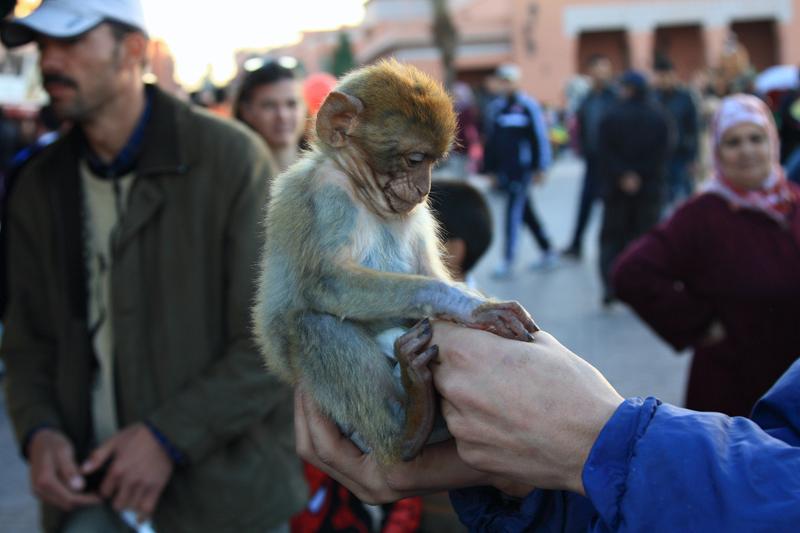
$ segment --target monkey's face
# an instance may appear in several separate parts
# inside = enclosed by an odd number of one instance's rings
[[[431,185],[431,171],[435,160],[423,152],[415,151],[398,156],[390,172],[377,178],[384,182],[380,184],[386,201],[390,209],[396,214],[406,214],[410,212],[418,205],[425,201],[430,191]]]
[[[431,141],[419,129],[406,125],[398,128],[389,121],[384,123],[398,137],[381,139],[376,135],[370,135],[361,139],[371,139],[369,146],[364,146],[361,151],[368,159],[371,172],[372,190],[380,191],[383,196],[380,203],[384,205],[389,215],[404,215],[411,212],[419,205],[425,202],[430,191],[432,169],[437,160],[443,155]]]

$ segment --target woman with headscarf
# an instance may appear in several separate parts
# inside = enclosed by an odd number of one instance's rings
[[[695,352],[690,373],[685,407],[705,411],[718,411],[731,415],[748,415],[754,403],[800,354],[800,188],[786,180],[779,162],[779,144],[775,124],[765,104],[754,96],[739,94],[724,99],[711,125],[715,171],[702,193],[680,207],[670,219],[631,245],[616,263],[612,278],[618,298],[630,304],[643,320],[678,351],[692,346]]]

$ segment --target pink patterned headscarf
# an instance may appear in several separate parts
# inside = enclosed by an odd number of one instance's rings
[[[763,101],[754,96],[742,94],[737,94],[724,98],[711,124],[711,130],[715,167],[714,174],[704,191],[718,194],[735,206],[760,211],[780,222],[784,222],[793,205],[798,200],[789,186],[780,163],[780,147],[778,134],[773,117]],[[769,176],[764,182],[760,190],[746,190],[734,185],[723,175],[718,153],[722,138],[729,129],[744,123],[754,124],[766,130],[771,152],[772,170]]]

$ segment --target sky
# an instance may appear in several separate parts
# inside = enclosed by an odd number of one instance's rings
[[[147,24],[152,37],[164,39],[175,57],[177,81],[190,86],[198,83],[211,63],[214,81],[225,82],[235,73],[234,54],[237,49],[273,47],[298,42],[301,31],[335,29],[343,25],[355,25],[364,18],[364,0],[227,0],[217,1],[177,0],[142,0]]]

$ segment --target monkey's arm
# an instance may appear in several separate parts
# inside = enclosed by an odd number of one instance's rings
[[[314,193],[311,201],[313,226],[304,239],[289,241],[290,236],[281,234],[284,250],[294,249],[294,260],[302,277],[296,281],[308,308],[341,318],[362,321],[393,319],[419,319],[431,316],[455,321],[473,327],[492,331],[504,337],[531,340],[530,334],[538,330],[528,313],[516,302],[492,302],[446,281],[418,275],[378,271],[358,264],[357,242],[365,239],[365,233],[378,229],[358,225],[359,209],[341,187],[326,185]],[[299,217],[283,214],[287,222]]]
[[[530,334],[538,330],[530,315],[517,302],[494,302],[483,299],[447,282],[421,276],[392,273],[372,270],[352,263],[344,264],[329,264],[318,280],[307,288],[306,299],[312,308],[344,319],[363,321],[403,318],[417,319],[432,317],[455,321],[469,326],[494,332],[502,336],[522,340],[531,340]]]

